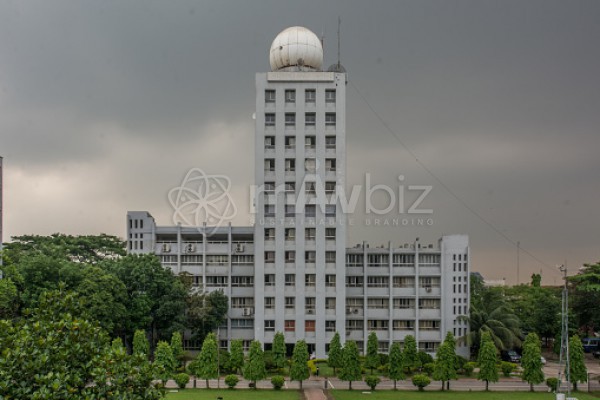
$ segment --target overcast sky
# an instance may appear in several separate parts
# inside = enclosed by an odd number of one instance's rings
[[[398,187],[398,175],[405,175],[404,184],[434,186],[421,206],[432,209],[432,225],[421,227],[376,226],[364,213],[354,214],[347,245],[367,240],[373,245],[410,242],[419,236],[424,243],[434,243],[442,234],[463,233],[471,236],[472,268],[488,278],[516,281],[517,249],[505,239],[517,242],[545,264],[521,252],[521,282],[542,269],[545,283],[560,283],[560,276],[552,266],[566,262],[573,271],[583,263],[600,261],[600,155],[600,1],[585,1],[246,1],[4,1],[0,2],[0,155],[4,157],[4,236],[58,232],[125,235],[125,218],[127,210],[148,210],[162,226],[171,224],[173,211],[166,198],[169,190],[178,185],[191,167],[230,177],[239,211],[234,223],[248,225],[247,186],[253,182],[254,73],[269,71],[268,50],[274,37],[286,27],[301,24],[325,39],[325,66],[337,61],[337,16],[342,18],[341,59],[350,76],[347,91],[348,185],[364,184],[364,173],[370,173],[372,182]],[[443,184],[437,181],[402,147],[402,141]],[[387,218],[403,219],[416,217],[391,213]],[[444,185],[466,203],[466,207],[445,189]]]

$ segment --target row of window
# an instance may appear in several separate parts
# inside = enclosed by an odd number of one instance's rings
[[[286,129],[294,128],[296,125],[296,113],[290,112],[284,114],[284,122]],[[316,113],[307,112],[304,116],[304,127],[316,127]],[[325,114],[325,126],[328,128],[332,128],[336,126],[336,112],[329,112]],[[274,128],[276,125],[276,113],[265,113],[265,128]]]
[[[389,309],[390,298],[369,298],[367,301],[367,309]],[[415,299],[411,298],[393,298],[392,300],[393,308],[398,309],[415,309]],[[439,309],[441,306],[441,300],[438,298],[421,298],[419,301],[419,309]],[[346,298],[346,306],[351,314],[364,307],[364,298]]]
[[[304,260],[307,263],[316,263],[316,251],[305,251],[305,255]],[[336,251],[325,251],[325,263],[336,263]],[[296,258],[296,251],[285,251],[284,256],[285,262],[295,262]],[[265,263],[275,263],[275,251],[265,251]]]
[[[284,141],[284,145],[286,150],[292,150],[296,148],[296,136],[285,136]],[[316,150],[316,136],[310,136],[305,136],[305,150]],[[264,144],[266,150],[270,150],[275,149],[276,141],[276,136],[265,136]],[[336,149],[336,136],[325,136],[325,148],[333,150]]]
[[[286,241],[291,241],[295,240],[296,236],[296,228],[285,228],[284,237]],[[264,233],[265,241],[275,240],[275,228],[265,228]],[[316,228],[305,228],[305,240],[315,240],[316,236]],[[336,236],[336,228],[325,228],[325,240],[334,240]]]
[[[326,297],[325,300],[325,310],[336,310],[336,297]],[[284,304],[286,309],[294,309],[296,306],[296,297],[285,297]],[[305,297],[305,308],[308,310],[314,310],[316,298],[312,297]],[[275,297],[265,297],[265,309],[270,310],[275,309]]]
[[[314,173],[317,171],[317,163],[315,158],[305,158],[304,163],[304,168],[305,172]],[[286,158],[284,165],[284,172],[296,172],[296,158]],[[335,172],[337,168],[337,160],[334,158],[326,158],[324,166],[326,172]],[[264,171],[267,173],[276,171],[276,160],[272,158],[268,158],[264,160]]]
[[[296,103],[296,89],[285,89],[284,95],[285,103]],[[316,89],[305,89],[305,103],[316,103]],[[325,103],[336,103],[336,89],[325,89]],[[276,103],[276,91],[273,89],[265,89],[265,103]]]
[[[264,183],[262,190],[265,195],[271,195],[275,194],[278,190],[276,187],[275,182],[269,181]],[[310,196],[311,195],[316,195],[317,186],[317,182],[304,182],[305,194]],[[336,189],[336,181],[327,181],[324,186],[325,194],[328,195],[334,194]],[[285,182],[283,188],[285,193],[294,194],[296,190],[296,182]]]
[[[229,263],[229,255],[206,255],[206,262],[208,266],[227,266]],[[236,265],[254,265],[254,255],[231,255],[231,264]],[[204,260],[203,255],[181,255],[181,265],[202,265]],[[178,255],[161,255],[160,258],[162,264],[168,265],[178,264]]]
[[[388,276],[367,276],[367,287],[388,287],[390,281]],[[392,286],[397,288],[414,287],[415,281],[415,277],[394,276],[392,282]],[[419,277],[419,287],[427,289],[440,286],[440,277]],[[363,276],[346,276],[346,287],[363,287],[365,281]]]
[[[416,261],[415,254],[392,254],[392,266],[414,266]],[[389,254],[367,254],[367,266],[374,267],[382,266],[383,267],[389,266]],[[439,266],[441,261],[441,254],[420,254],[418,258],[418,264],[421,266],[428,266],[430,265]],[[362,267],[364,264],[364,254],[346,254],[346,266],[351,267],[355,266]]]
[[[305,274],[305,287],[314,287],[316,284],[316,274]],[[264,274],[264,282],[265,286],[275,286],[276,282],[275,281],[276,277],[275,274]],[[296,274],[285,274],[285,286],[296,286]],[[336,287],[336,275],[329,275],[325,275],[325,287]]]
[[[299,210],[297,213],[296,209],[295,204],[285,204],[285,217],[295,217],[301,213]],[[316,205],[304,205],[304,217],[309,218],[316,218]],[[275,217],[276,207],[274,204],[264,204],[264,217]],[[330,218],[336,218],[336,205],[325,205],[325,217]]]
[[[392,330],[415,330],[415,320],[392,320]],[[390,320],[367,320],[367,330],[388,330],[390,326]],[[419,330],[439,330],[441,325],[440,320],[419,320]],[[346,320],[346,331],[359,331],[364,329],[364,320],[360,319],[355,320]]]

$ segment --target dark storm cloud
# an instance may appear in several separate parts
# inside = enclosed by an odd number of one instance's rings
[[[366,171],[382,182],[396,188],[398,174],[405,174],[408,181],[435,186],[428,201],[435,212],[435,226],[398,229],[358,226],[350,230],[350,241],[403,242],[420,235],[432,242],[442,233],[463,232],[471,235],[476,268],[486,271],[514,262],[514,249],[451,196],[412,157],[369,110],[362,95],[407,146],[457,195],[511,238],[528,245],[550,264],[568,259],[575,265],[598,258],[599,223],[594,200],[600,197],[600,164],[595,153],[600,146],[600,91],[598,47],[600,4],[594,1],[539,1],[377,1],[232,2],[214,1],[148,1],[128,2],[6,1],[0,7],[0,151],[7,163],[7,231],[13,234],[67,230],[72,232],[109,231],[123,233],[122,217],[127,209],[149,209],[162,224],[170,223],[166,195],[191,166],[231,176],[239,203],[246,203],[244,186],[252,181],[253,142],[254,73],[268,70],[268,47],[277,33],[289,25],[304,25],[325,39],[325,65],[336,62],[337,16],[342,16],[341,60],[349,72],[347,120],[349,183],[360,183]],[[73,218],[72,209],[99,211],[84,218]],[[48,193],[45,205],[34,202],[30,194]],[[531,271],[541,268],[538,262],[526,260]]]

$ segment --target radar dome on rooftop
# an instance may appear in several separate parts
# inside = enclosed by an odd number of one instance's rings
[[[321,41],[313,32],[308,29],[303,27],[295,26],[286,29],[279,33],[272,43],[270,50],[270,63],[272,71],[308,71],[321,70],[323,61],[323,50]]]

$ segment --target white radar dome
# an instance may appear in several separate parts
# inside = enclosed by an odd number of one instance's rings
[[[285,70],[305,71],[316,70],[321,70],[323,59],[323,50],[321,40],[311,31],[303,27],[295,26],[286,29],[279,33],[272,43],[270,50],[270,64],[272,71]]]

